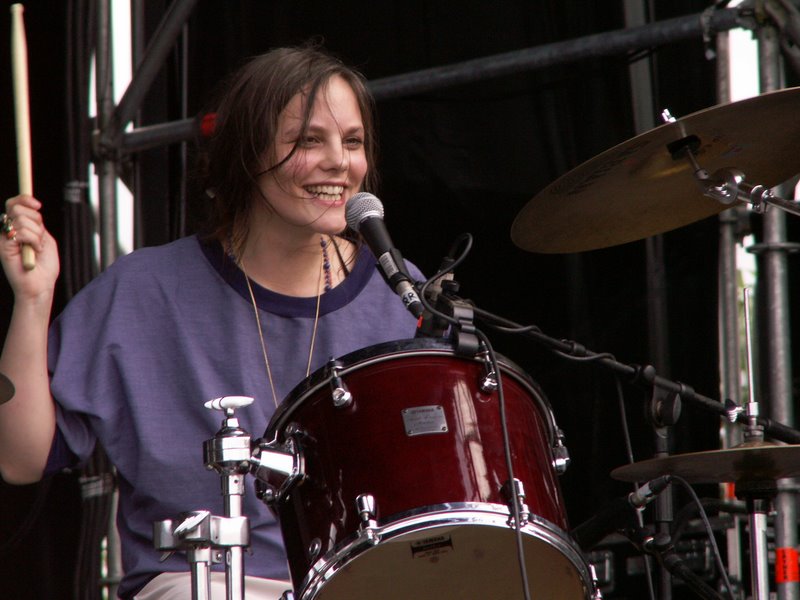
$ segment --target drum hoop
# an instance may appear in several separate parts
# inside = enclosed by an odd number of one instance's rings
[[[352,534],[343,540],[340,548],[332,550],[313,564],[301,585],[299,599],[314,598],[336,573],[370,548],[404,534],[435,527],[465,525],[491,526],[514,530],[508,523],[510,513],[507,506],[490,503],[449,503],[415,509],[394,515],[388,519],[385,524],[374,528],[372,536],[363,533]],[[593,586],[593,578],[587,562],[580,548],[561,528],[535,514],[531,514],[528,522],[521,527],[522,533],[547,543],[569,560],[583,583],[587,599]]]
[[[337,375],[343,376],[360,369],[407,356],[451,356],[468,361],[479,362],[480,358],[456,355],[452,344],[443,339],[419,338],[420,339],[399,340],[366,347],[344,355],[337,360],[344,365]],[[264,437],[269,440],[278,441],[278,432],[301,405],[306,398],[330,383],[331,375],[326,365],[315,371],[296,386],[279,405],[269,422]],[[512,361],[501,355],[497,354],[498,363],[504,375],[509,375],[526,390],[542,411],[547,425],[548,441],[551,447],[556,443],[558,427],[550,403],[538,385],[528,374]]]

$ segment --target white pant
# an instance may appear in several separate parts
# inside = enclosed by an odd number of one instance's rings
[[[182,573],[163,573],[157,576],[152,580],[135,596],[135,600],[191,600],[191,575],[187,572]],[[291,582],[245,576],[245,583],[246,600],[278,600],[285,591],[291,589]],[[211,600],[226,600],[225,573],[211,572],[210,594]]]

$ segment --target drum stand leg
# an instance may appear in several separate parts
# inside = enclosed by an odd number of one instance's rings
[[[191,572],[192,600],[210,600],[210,577],[211,551],[209,547],[188,550],[187,557],[190,563]]]
[[[244,596],[242,561],[230,550],[240,550],[249,543],[249,525],[247,517],[222,517],[211,515],[209,511],[201,510],[181,514],[181,521],[165,520],[154,523],[154,544],[156,549],[166,553],[164,559],[176,550],[182,550],[186,552],[191,571],[192,600],[210,600],[210,567],[212,563],[220,563],[223,550],[230,562],[226,563],[226,582],[228,599],[234,598],[231,594],[239,594],[236,598],[243,600]],[[240,567],[231,568],[237,559]]]
[[[187,512],[181,515],[181,520],[176,522],[171,519],[159,521],[154,524],[154,544],[156,549],[163,552],[162,560],[166,559],[169,555],[178,550],[185,551],[190,565],[191,575],[191,600],[210,600],[210,566],[214,560],[214,554],[211,548],[211,515],[207,510]]]
[[[772,499],[778,494],[775,480],[766,481],[742,481],[736,483],[736,496],[746,501],[749,515],[749,524],[751,580],[752,600],[769,600],[768,550],[767,545],[767,516],[769,512]]]

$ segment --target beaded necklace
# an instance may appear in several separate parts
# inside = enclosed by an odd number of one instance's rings
[[[323,277],[325,282],[324,290],[329,292],[332,287],[331,267],[327,249],[327,241],[321,237],[320,242],[322,250],[322,262],[317,284],[317,294],[315,314],[309,350],[306,374],[307,378],[310,374],[319,318],[322,290],[322,283]],[[267,346],[260,317],[251,282],[242,261],[239,261],[239,265],[244,275],[254,312],[267,376],[275,406],[279,406],[268,357]]]

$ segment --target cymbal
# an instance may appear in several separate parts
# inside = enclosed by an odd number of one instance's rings
[[[0,372],[0,404],[4,403],[11,399],[15,393],[15,389],[11,381],[4,375]]]
[[[511,230],[512,241],[523,250],[545,253],[568,253],[609,247],[637,240],[678,228],[718,213],[730,207],[704,195],[691,166],[685,158],[673,159],[666,145],[691,135],[697,136],[701,142],[696,154],[699,164],[711,175],[720,168],[735,168],[744,173],[747,183],[774,187],[800,172],[800,88],[788,88],[732,103],[709,108],[652,129],[612,148],[585,162],[553,182],[526,204],[516,217]]]
[[[665,475],[679,476],[691,483],[714,483],[777,479],[800,476],[800,445],[777,445],[760,442],[743,444],[734,448],[676,455],[642,461],[616,468],[611,473],[612,478],[623,481],[641,482]]]

